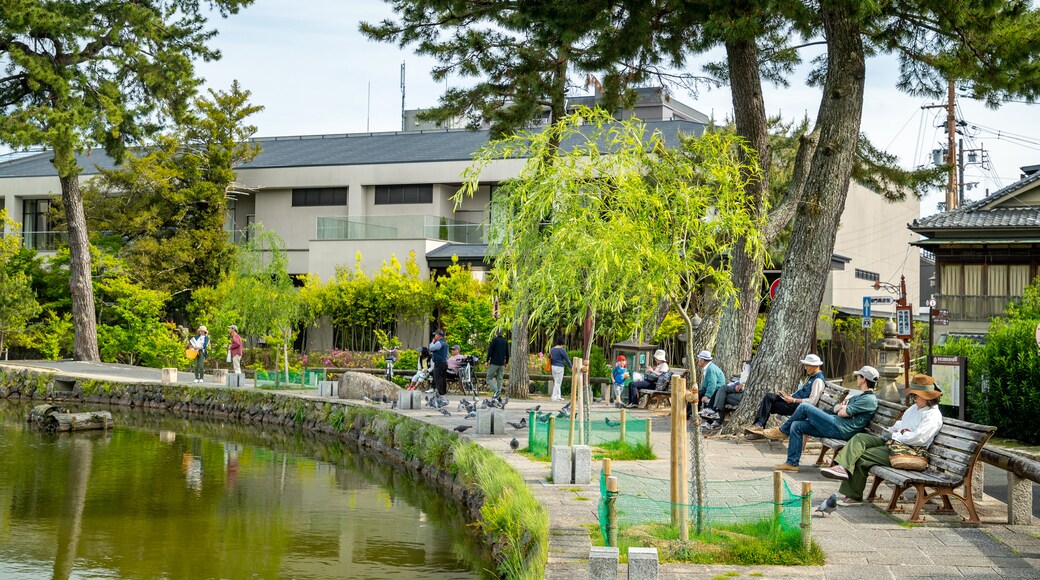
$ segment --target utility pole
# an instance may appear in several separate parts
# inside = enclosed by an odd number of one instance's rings
[[[948,82],[947,127],[948,138],[947,161],[950,167],[948,182],[946,193],[946,211],[957,209],[959,200],[958,193],[958,189],[957,160],[954,156],[957,148],[956,135],[955,102],[954,82],[951,78]]]
[[[400,72],[401,105],[401,130],[403,131],[407,130],[406,119],[405,99],[406,91],[405,62],[402,62]]]

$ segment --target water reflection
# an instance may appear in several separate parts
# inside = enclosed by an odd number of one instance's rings
[[[487,565],[454,504],[432,493],[410,477],[340,444],[289,431],[259,431],[235,424],[179,419],[138,411],[112,408],[117,428],[110,432],[86,432],[56,435],[29,430],[25,422],[29,406],[0,403],[0,452],[5,460],[0,476],[0,578],[40,578],[50,573],[56,578],[475,578]]]

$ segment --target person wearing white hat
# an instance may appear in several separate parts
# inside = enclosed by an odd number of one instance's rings
[[[656,364],[651,368],[648,363],[645,369],[644,379],[633,381],[629,384],[629,396],[627,408],[637,408],[640,398],[639,393],[640,389],[659,389],[659,381],[668,380],[669,367],[666,361],[666,352],[662,349],[658,349],[653,354],[653,359]]]
[[[712,354],[707,350],[702,350],[697,356],[697,363],[702,372],[703,377],[700,385],[701,405],[706,407],[718,389],[725,386],[725,376],[721,369],[714,363]],[[692,404],[687,404],[687,416],[690,417],[692,413]]]
[[[194,359],[194,383],[200,383],[204,382],[204,367],[206,358],[208,354],[208,349],[209,341],[208,330],[205,325],[200,325],[197,330],[196,334],[189,341],[189,347],[197,351],[196,357]]]
[[[808,402],[814,406],[822,394],[826,383],[824,375],[821,370],[823,362],[816,354],[810,354],[800,361],[808,377],[807,381],[793,393],[789,395],[782,391],[775,393],[767,393],[763,398],[760,404],[758,413],[753,424],[745,430],[750,438],[761,438],[767,422],[771,414],[789,416],[795,412],[801,402]]]
[[[803,437],[807,435],[819,438],[851,439],[866,427],[874,415],[878,407],[878,400],[874,391],[879,374],[877,370],[869,366],[865,366],[856,372],[858,389],[862,389],[861,393],[847,397],[841,402],[834,405],[831,410],[825,411],[810,404],[800,404],[797,409],[781,427],[769,429],[762,434],[775,441],[789,436],[786,462],[776,466],[773,470],[784,471],[798,471],[803,448]]]

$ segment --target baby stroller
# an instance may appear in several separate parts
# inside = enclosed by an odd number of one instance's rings
[[[432,384],[432,372],[433,368],[431,355],[428,347],[423,347],[419,349],[419,355],[417,371],[413,376],[407,386],[407,390],[427,390]]]

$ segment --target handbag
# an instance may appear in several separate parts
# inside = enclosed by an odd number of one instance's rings
[[[888,442],[891,453],[889,460],[890,465],[896,469],[911,471],[922,471],[928,468],[928,463],[927,450],[922,447],[916,447],[893,441]]]
[[[551,373],[551,357],[547,356],[545,363],[544,368],[545,373]]]
[[[188,360],[193,360],[197,357],[198,353],[197,349],[191,348],[186,348],[184,355]]]

